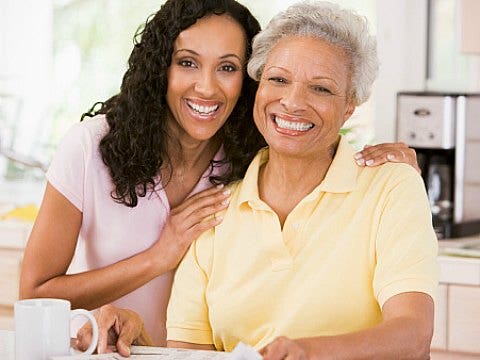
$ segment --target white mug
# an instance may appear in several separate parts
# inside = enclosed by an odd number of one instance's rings
[[[53,356],[61,356],[70,355],[76,352],[70,345],[70,323],[73,318],[77,316],[83,316],[87,317],[92,326],[93,333],[92,338],[92,342],[84,354],[92,354],[97,346],[98,338],[98,326],[95,319],[87,310],[81,309],[71,310],[70,301],[59,299],[28,299],[16,301],[14,305],[15,331],[15,360],[46,360]]]

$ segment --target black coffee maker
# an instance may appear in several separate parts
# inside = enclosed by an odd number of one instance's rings
[[[480,233],[480,94],[470,94],[423,92],[402,92],[397,94],[397,140],[405,143],[416,150],[418,161],[426,187],[430,203],[434,228],[439,239],[461,237]]]

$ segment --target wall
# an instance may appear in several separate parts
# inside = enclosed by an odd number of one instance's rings
[[[15,121],[17,128],[17,137],[15,143],[15,149],[25,154],[31,154],[40,139],[47,119],[52,63],[52,4],[51,0],[24,0],[18,1],[0,0],[0,48],[2,52],[0,58],[0,94],[14,94],[22,101],[22,107],[19,116]]]
[[[426,72],[427,50],[427,0],[376,0],[377,8],[377,36],[381,67],[375,90],[376,99],[375,112],[375,142],[390,141],[395,140],[396,109],[396,92],[404,90],[424,90],[446,92],[480,92],[480,54],[467,54],[461,52],[460,30],[462,22],[461,11],[462,0],[430,0],[433,11],[430,62],[430,72],[428,80]],[[472,2],[478,7],[477,0],[469,0],[464,3]],[[472,17],[476,19],[480,19],[480,12]],[[480,34],[474,34],[477,41]]]
[[[425,86],[426,69],[427,19],[427,0],[377,0],[377,29],[378,51],[381,61],[379,77],[374,90],[376,99],[375,110],[375,142],[395,141],[396,106],[396,92],[403,90],[423,90]]]

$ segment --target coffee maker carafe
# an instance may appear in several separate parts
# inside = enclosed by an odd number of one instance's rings
[[[400,92],[397,97],[397,140],[405,143],[416,150],[418,161],[426,187],[430,203],[434,228],[439,239],[460,237],[480,233],[480,94],[462,94],[419,92]]]

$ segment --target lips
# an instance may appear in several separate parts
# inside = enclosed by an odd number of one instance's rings
[[[314,127],[314,124],[310,122],[299,120],[301,119],[288,117],[286,116],[272,115],[272,119],[276,125],[279,130],[292,131],[296,133],[308,131]]]

